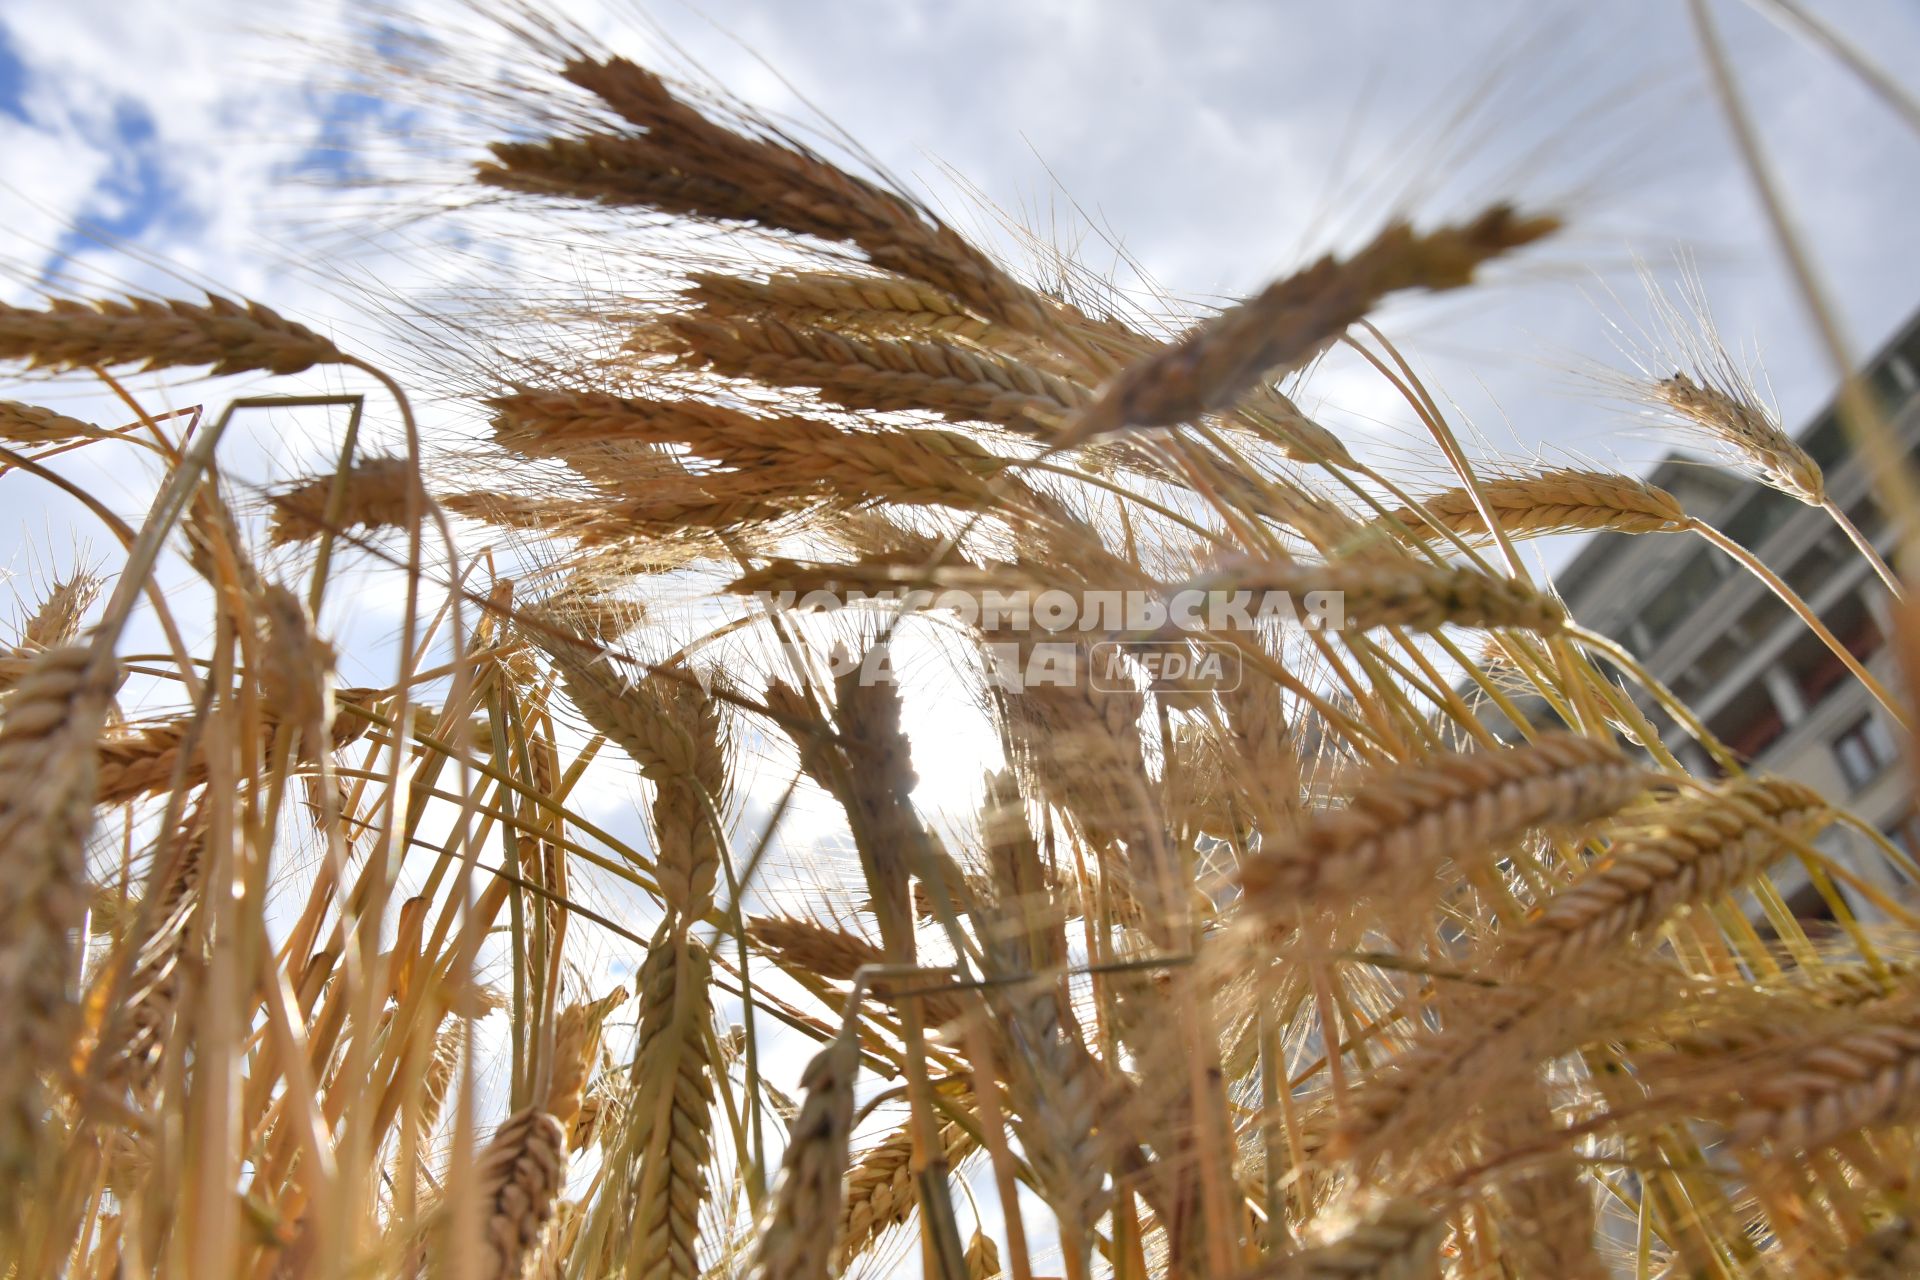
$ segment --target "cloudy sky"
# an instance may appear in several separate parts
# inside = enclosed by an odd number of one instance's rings
[[[1678,251],[1693,257],[1728,342],[1758,350],[1788,425],[1799,425],[1830,396],[1831,380],[1732,151],[1681,0],[1344,0],[965,0],[705,0],[701,3],[571,0],[570,18],[623,53],[723,87],[765,111],[842,133],[963,226],[994,229],[982,202],[1004,210],[1132,291],[1206,303],[1232,297],[1403,215],[1434,222],[1505,198],[1565,216],[1566,232],[1480,288],[1388,311],[1381,321],[1490,451],[1650,466],[1672,443],[1583,385],[1573,370],[1618,363],[1608,323],[1631,320],[1644,304],[1635,262],[1669,270]],[[200,285],[260,299],[366,350],[387,341],[366,314],[445,274],[448,229],[402,216],[414,201],[437,198],[501,125],[485,111],[451,109],[429,84],[369,74],[387,51],[356,2],[188,0],[138,10],[122,0],[5,0],[0,23],[0,298],[140,288],[178,295]],[[1849,71],[1767,19],[1762,3],[1716,2],[1738,75],[1856,351],[1871,351],[1920,305],[1920,139]],[[99,559],[86,520],[39,483],[0,476],[0,566],[22,595],[78,559]],[[229,479],[244,492],[318,467],[341,424],[321,414],[252,419],[222,447]],[[1333,365],[1300,398],[1330,426],[1389,460],[1415,440],[1405,408],[1374,379]],[[471,77],[527,72],[527,56],[459,0],[390,0],[394,26],[428,30]],[[1885,68],[1920,67],[1920,11],[1905,0],[1827,0],[1815,9]],[[385,683],[397,592],[341,592],[333,634],[370,629],[372,644],[342,644],[344,682]],[[62,463],[130,518],[145,509],[154,476],[132,451],[85,450]],[[125,416],[88,390],[0,388],[0,397],[50,400],[118,422]],[[157,393],[163,405],[217,404],[234,390],[181,376]],[[473,250],[506,270],[527,247],[504,241]],[[193,577],[177,564],[161,570],[188,591]]]
[[[1580,386],[1569,370],[1614,362],[1607,321],[1638,312],[1637,260],[1665,270],[1680,250],[1694,257],[1728,343],[1759,351],[1788,424],[1799,425],[1830,396],[1831,380],[1729,144],[1681,0],[705,0],[701,4],[574,1],[573,18],[640,59],[698,72],[764,110],[836,126],[964,225],[989,224],[954,179],[1132,288],[1203,302],[1236,296],[1399,215],[1444,219],[1506,197],[1565,216],[1567,233],[1482,289],[1390,313],[1383,320],[1491,449],[1651,465],[1669,445]],[[378,60],[343,17],[364,5],[226,0],[4,0],[0,15],[0,298],[20,302],[50,289],[184,291],[201,284],[256,298],[353,341],[378,344],[357,289],[431,280],[434,230],[396,222],[407,189],[355,187],[355,178],[425,176],[491,137],[488,122],[424,105],[418,91],[369,92],[355,74]],[[1715,4],[1766,144],[1857,353],[1873,350],[1920,305],[1920,139],[1848,72],[1763,17],[1764,4]],[[76,517],[18,474],[0,477],[0,571],[41,579],[88,555]],[[1803,0],[1885,68],[1920,67],[1920,10],[1908,0]],[[1408,415],[1375,384],[1335,368],[1301,398],[1332,427],[1384,451],[1408,437]],[[262,485],[310,466],[326,423],[252,431],[227,457],[231,474]],[[450,0],[390,0],[476,64],[514,65],[483,21]],[[144,509],[152,474],[92,449],[73,468],[130,517]],[[161,395],[172,405],[215,402],[228,391],[177,378]],[[345,683],[384,682],[385,670],[352,668],[354,647],[343,645]]]
[[[1233,297],[1402,215],[1435,222],[1504,198],[1563,215],[1565,233],[1475,289],[1388,311],[1381,320],[1489,451],[1649,466],[1672,444],[1580,382],[1576,370],[1618,363],[1608,325],[1631,322],[1644,303],[1635,263],[1669,271],[1678,252],[1695,260],[1728,343],[1758,351],[1789,426],[1804,423],[1833,385],[1727,137],[1681,0],[1344,0],[965,0],[705,0],[701,3],[571,0],[570,18],[623,53],[721,86],[764,111],[842,134],[959,223],[993,232],[990,204],[1113,276],[1122,290],[1205,303]],[[389,51],[357,2],[295,0],[272,6],[201,0],[137,9],[122,0],[5,0],[0,23],[0,297],[22,301],[48,290],[186,292],[199,285],[260,299],[364,349],[382,349],[368,303],[405,308],[405,291],[444,276],[449,230],[405,211],[444,192],[502,123],[487,111],[451,108],[431,83],[368,74]],[[1844,67],[1768,19],[1765,0],[1715,2],[1741,85],[1856,352],[1872,351],[1920,305],[1920,138]],[[27,476],[9,475],[0,515],[0,568],[30,585],[92,554],[85,522]],[[1327,424],[1383,458],[1409,458],[1410,416],[1376,380],[1333,365],[1300,396]],[[318,465],[340,422],[312,416],[252,421],[222,449],[235,485],[265,486]],[[479,78],[528,71],[526,54],[459,0],[390,0],[391,27],[424,29]],[[1813,7],[1884,68],[1920,67],[1920,11],[1905,0],[1828,0]],[[145,509],[154,475],[131,453],[90,449],[68,461],[76,475],[130,517]],[[395,626],[381,592],[347,593],[332,628]],[[125,415],[81,390],[0,390],[119,420]],[[183,376],[158,392],[170,407],[219,402],[232,391]],[[472,250],[507,271],[527,246],[503,241]],[[348,683],[384,682],[381,669],[342,670]]]
[[[1104,269],[1127,257],[1169,295],[1202,301],[1239,294],[1402,213],[1435,220],[1506,196],[1563,213],[1571,225],[1560,241],[1485,289],[1397,313],[1392,326],[1479,432],[1500,448],[1570,450],[1645,465],[1665,446],[1569,383],[1567,366],[1610,357],[1605,319],[1637,306],[1636,259],[1667,267],[1680,247],[1695,256],[1728,341],[1758,348],[1790,425],[1827,399],[1830,382],[1727,140],[1679,0],[1527,1],[1037,0],[619,3],[574,2],[574,19],[632,54],[700,72],[761,108],[835,125],[964,224],[986,221],[953,178]],[[355,299],[338,281],[377,255],[381,280],[404,280],[412,268],[386,231],[395,200],[350,188],[346,178],[411,173],[486,140],[485,124],[358,91],[352,71],[376,60],[329,5],[302,0],[275,7],[202,0],[137,11],[120,0],[10,0],[0,17],[0,262],[16,297],[43,285],[185,287],[167,274],[244,293],[355,335]],[[1920,303],[1920,140],[1843,68],[1761,16],[1763,8],[1722,0],[1716,7],[1765,139],[1857,349],[1870,351]],[[1884,67],[1920,66],[1920,14],[1901,0],[1849,0],[1813,6]],[[1333,426],[1363,436],[1405,428],[1388,397],[1358,378],[1331,378],[1308,395]],[[399,7],[455,48],[487,46],[486,24],[456,3],[403,0]]]

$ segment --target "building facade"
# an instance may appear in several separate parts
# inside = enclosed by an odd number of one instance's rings
[[[1871,822],[1910,854],[1920,850],[1920,831],[1900,729],[1830,650],[1755,576],[1697,535],[1599,535],[1592,537],[1555,581],[1575,619],[1622,642],[1752,769],[1800,780]],[[1888,638],[1892,633],[1891,597],[1876,574],[1831,516],[1717,464],[1673,455],[1648,478],[1677,496],[1689,513],[1711,523],[1755,554],[1801,596],[1849,651],[1889,687],[1903,687]],[[1832,405],[1799,435],[1802,446],[1824,469],[1829,496],[1883,553],[1890,554],[1891,530],[1874,499],[1869,468],[1853,450]],[[1909,453],[1920,451],[1920,322],[1919,315],[1866,368],[1867,385],[1884,408]],[[1821,847],[1898,899],[1920,899],[1920,888],[1866,849],[1864,836],[1836,828],[1821,838]],[[1672,750],[1701,776],[1716,772],[1706,753],[1649,699],[1639,698]],[[1788,863],[1775,876],[1796,915],[1824,919],[1826,907],[1797,865]],[[1855,892],[1848,903],[1868,921],[1883,915]]]

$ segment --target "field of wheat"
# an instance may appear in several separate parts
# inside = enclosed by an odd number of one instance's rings
[[[1372,237],[1210,314],[1147,307],[1064,258],[1043,288],[915,201],[768,121],[517,11],[518,79],[472,86],[472,206],[634,238],[619,285],[442,297],[400,318],[418,346],[397,366],[261,305],[216,296],[60,298],[0,309],[0,474],[78,502],[111,552],[24,600],[0,673],[0,1274],[24,1277],[591,1277],[1294,1278],[1904,1277],[1920,1273],[1920,917],[1813,844],[1836,826],[1912,880],[1920,870],[1878,831],[1799,783],[1754,772],[1620,644],[1581,625],[1514,544],[1579,530],[1705,541],[1772,588],[1900,724],[1913,714],[1755,554],[1631,473],[1486,458],[1369,315],[1392,297],[1464,289],[1555,242],[1560,212],[1489,199],[1461,218],[1382,217]],[[1688,307],[1674,308],[1673,360],[1609,384],[1766,484],[1845,523],[1814,464]],[[1365,362],[1428,433],[1422,484],[1375,467],[1299,408],[1298,386],[1333,347]],[[261,493],[228,472],[223,445],[251,415],[337,409],[336,466]],[[985,598],[1163,601],[1180,593],[1338,602],[1340,618],[1206,616],[1190,627],[1083,608],[1061,627],[962,607]],[[341,688],[329,606],[375,574],[394,594],[390,683]],[[152,510],[129,522],[69,467],[116,454],[161,476]],[[259,395],[164,413],[143,387],[153,373],[257,375]],[[994,750],[944,754],[910,706],[931,696],[977,713]],[[1769,875],[1803,867],[1839,924],[1810,937]],[[962,814],[915,801],[929,759],[976,772]],[[1103,679],[1012,679],[1057,645],[1107,656]],[[94,423],[50,406],[73,383],[109,391],[124,414]],[[1899,460],[1879,470],[1904,545],[1920,532]],[[623,836],[585,796],[611,786],[645,818]],[[1851,397],[1862,450],[1890,448],[1870,402]],[[1711,770],[1691,774],[1660,725],[1692,737]],[[154,566],[171,555],[199,585],[170,592]],[[1904,621],[1898,577],[1858,535]],[[450,445],[423,414],[473,425]]]

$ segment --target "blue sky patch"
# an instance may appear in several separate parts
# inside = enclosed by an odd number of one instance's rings
[[[190,212],[166,167],[159,133],[149,109],[134,99],[124,98],[116,102],[106,129],[86,129],[86,140],[110,159],[109,169],[92,190],[75,219],[77,225],[62,236],[46,264],[42,278],[50,277],[71,259],[100,247],[101,243],[153,243],[155,231],[176,230],[190,224]]]
[[[25,93],[28,76],[26,68],[14,46],[8,27],[0,22],[0,115],[9,116],[24,122],[31,122],[25,106]]]

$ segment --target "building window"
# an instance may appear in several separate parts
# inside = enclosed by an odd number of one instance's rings
[[[1833,740],[1832,747],[1841,771],[1849,785],[1857,790],[1873,781],[1897,757],[1897,748],[1890,733],[1876,716],[1870,713],[1854,723]]]
[[[1740,759],[1751,760],[1760,756],[1779,739],[1785,730],[1785,721],[1771,695],[1762,682],[1755,681],[1738,691],[1709,721],[1708,728]]]

